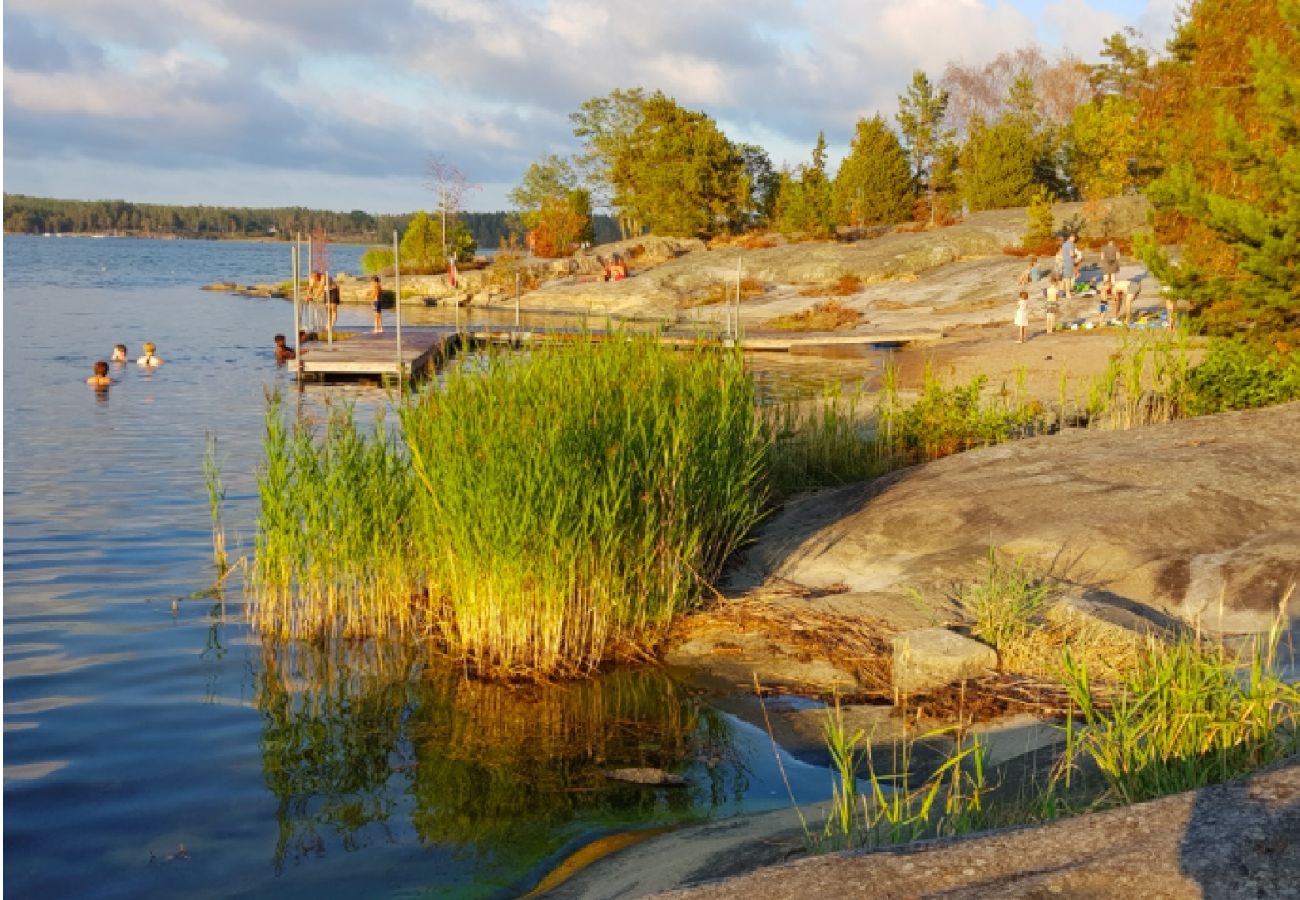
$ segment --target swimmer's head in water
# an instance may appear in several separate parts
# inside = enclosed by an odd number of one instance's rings
[[[113,359],[126,359],[128,351],[125,344],[118,344],[114,346],[113,355]]]
[[[107,377],[109,370],[109,366],[107,362],[101,360],[94,363],[94,374],[98,377]]]
[[[155,353],[156,349],[156,345],[152,342],[145,342],[143,345],[143,352],[147,355],[151,355]]]

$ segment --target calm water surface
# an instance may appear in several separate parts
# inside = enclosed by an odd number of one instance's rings
[[[202,469],[206,433],[216,433],[227,489],[225,516],[236,556],[249,551],[256,510],[254,471],[259,462],[264,390],[282,387],[299,415],[316,416],[329,399],[345,396],[366,413],[388,402],[379,389],[313,387],[302,395],[273,360],[270,335],[291,330],[288,303],[204,293],[197,286],[218,280],[267,281],[288,277],[288,249],[284,244],[10,237],[4,238],[4,888],[10,898],[518,896],[565,854],[609,831],[785,805],[767,736],[703,703],[690,689],[655,671],[625,671],[585,684],[525,690],[469,683],[427,661],[360,647],[352,657],[323,659],[303,648],[267,648],[245,627],[238,576],[214,592],[209,514]],[[155,341],[166,364],[152,374],[129,364],[113,371],[118,383],[100,393],[83,384],[94,362],[123,341],[135,357],[145,339]],[[602,776],[606,767],[656,765],[686,774],[691,787],[678,791],[614,785]],[[829,775],[784,758],[801,801],[824,796]],[[355,270],[360,248],[335,247],[330,268]],[[368,309],[344,307],[340,324],[368,326]]]

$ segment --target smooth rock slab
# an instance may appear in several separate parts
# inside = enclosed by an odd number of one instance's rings
[[[926,628],[902,633],[893,639],[893,685],[897,695],[912,695],[949,684],[982,676],[997,668],[997,653],[992,647],[944,628]]]

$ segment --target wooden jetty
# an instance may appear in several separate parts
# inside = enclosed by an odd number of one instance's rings
[[[476,323],[458,326],[420,326],[403,328],[400,351],[395,330],[388,330],[381,334],[361,333],[341,335],[332,342],[312,342],[303,346],[294,366],[300,380],[365,377],[385,379],[418,378],[428,374],[461,345],[490,343],[517,346],[548,342],[610,339],[615,333],[605,329]],[[942,330],[910,332],[800,332],[754,331],[743,334],[739,346],[748,351],[797,352],[890,346],[942,338]],[[734,347],[735,340],[716,331],[667,330],[656,333],[660,341],[671,346],[688,346],[703,343]]]

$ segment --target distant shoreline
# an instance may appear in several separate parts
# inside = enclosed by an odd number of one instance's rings
[[[10,236],[92,239],[112,238],[135,239],[223,241],[290,244],[294,239],[268,235],[217,235],[196,233],[182,234],[171,232],[61,232],[41,233],[5,230],[3,235]],[[377,238],[331,235],[328,243],[364,246],[379,245],[383,242]]]

